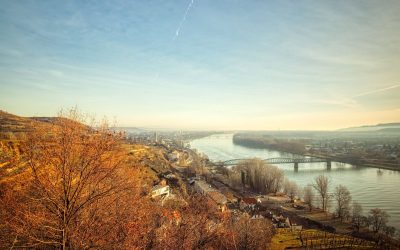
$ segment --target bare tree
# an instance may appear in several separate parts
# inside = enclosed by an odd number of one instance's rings
[[[233,223],[232,227],[234,235],[231,244],[227,249],[267,249],[268,245],[271,240],[273,233],[273,228],[272,223],[264,219],[252,219],[247,215],[242,215],[238,220]]]
[[[218,241],[219,231],[221,228],[220,217],[214,205],[206,198],[202,196],[192,196],[186,205],[166,210],[164,210],[165,217],[161,227],[157,231],[157,245],[152,248],[157,249],[201,249],[208,248]]]
[[[249,186],[253,190],[257,192],[266,193],[276,193],[281,189],[284,178],[284,174],[282,170],[281,170],[275,166],[268,165],[263,161],[259,159],[252,159],[241,162],[234,170],[238,174],[229,176],[236,179],[236,183],[240,182],[241,183]]]
[[[126,155],[120,144],[122,134],[110,131],[105,123],[95,127],[88,127],[82,123],[83,117],[75,110],[71,110],[66,116],[62,114],[54,120],[50,127],[37,127],[35,131],[29,134],[23,148],[26,155],[26,163],[29,168],[30,177],[27,181],[26,195],[27,199],[20,207],[16,216],[18,220],[15,224],[19,231],[20,238],[31,247],[49,246],[63,249],[72,248],[83,248],[88,235],[92,235],[91,228],[104,226],[103,214],[110,214],[113,210],[110,205],[114,205],[119,195],[125,188],[125,183],[120,171]]]
[[[263,185],[264,176],[263,176],[266,165],[262,160],[258,159],[250,159],[252,160],[247,160],[240,163],[236,169],[238,173],[239,171],[241,175],[241,179],[242,183],[244,181],[246,185],[247,185],[253,190],[257,192],[264,192],[265,190],[264,183]]]
[[[295,198],[298,195],[299,191],[298,187],[296,183],[296,182],[286,179],[283,186],[284,187],[284,191],[290,198],[293,203]]]
[[[354,226],[356,226],[357,230],[358,232],[360,228],[363,225],[364,221],[362,214],[363,209],[361,205],[357,202],[353,201],[352,208],[352,221]]]
[[[385,228],[384,226],[382,231],[383,231],[387,236],[392,237],[394,236],[396,232],[396,228],[392,226],[387,226],[386,224]]]
[[[352,198],[349,190],[345,186],[341,185],[340,185],[335,188],[334,197],[337,203],[336,212],[336,213],[338,217],[341,221],[346,218],[350,215],[350,203]]]
[[[369,214],[368,219],[372,228],[373,232],[377,233],[378,232],[384,228],[385,228],[386,225],[390,216],[384,211],[378,208],[374,208],[369,211]]]
[[[276,193],[281,190],[282,185],[284,178],[284,173],[282,170],[275,166],[267,165],[269,167],[265,168],[265,180],[266,192],[269,193]]]
[[[305,203],[309,206],[309,210],[311,211],[313,206],[314,192],[311,186],[309,185],[307,186],[305,186],[303,190],[303,199]]]
[[[329,195],[328,193],[330,182],[329,178],[323,175],[319,175],[314,179],[314,183],[312,184],[313,188],[317,191],[320,197],[322,207],[323,211],[326,211],[327,210],[327,206],[329,199]]]
[[[9,177],[18,172],[19,167],[18,164],[20,162],[21,158],[21,154],[20,149],[17,145],[18,144],[10,141],[6,142],[7,141],[0,141],[0,181],[2,181],[6,178]],[[0,194],[3,190],[0,189]]]

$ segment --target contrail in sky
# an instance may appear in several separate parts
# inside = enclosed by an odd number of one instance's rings
[[[399,88],[400,86],[400,84],[395,84],[397,85],[394,85],[387,87],[379,89],[377,89],[361,93],[354,96],[355,97],[359,97],[369,95],[375,93],[386,91],[392,89]]]
[[[192,6],[194,2],[194,0],[190,0],[190,1],[182,18],[175,32],[174,36],[167,47],[170,47],[174,41],[178,38],[181,29],[186,20],[187,16],[189,13]],[[157,72],[155,76],[155,79],[158,79],[160,75],[160,72]],[[160,63],[160,60],[159,61]]]
[[[180,23],[176,30],[175,35],[173,39],[174,40],[176,40],[178,37],[180,33],[181,28],[186,20],[186,18],[194,2],[194,0],[191,0],[188,6]]]

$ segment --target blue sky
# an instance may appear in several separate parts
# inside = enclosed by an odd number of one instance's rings
[[[368,1],[256,1],[163,0],[135,1],[42,1],[0,1],[0,109],[23,116],[53,116],[61,109],[76,106],[84,112],[116,120],[120,126],[130,126],[190,129],[332,129],[356,125],[400,121],[400,1]]]

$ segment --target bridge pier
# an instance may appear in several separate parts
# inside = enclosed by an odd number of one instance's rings
[[[297,172],[298,172],[298,164],[300,163],[296,162],[294,164],[294,171]]]
[[[327,163],[327,170],[331,170],[331,160],[328,160]]]

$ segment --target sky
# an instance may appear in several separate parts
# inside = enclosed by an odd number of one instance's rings
[[[400,122],[400,1],[338,0],[333,1],[191,0],[104,1],[0,0],[0,109],[20,116],[55,116],[59,110],[73,107],[99,118],[106,117],[117,122],[119,126],[186,129],[229,130],[274,130],[278,129],[305,130],[329,130],[352,126],[390,122]]]

